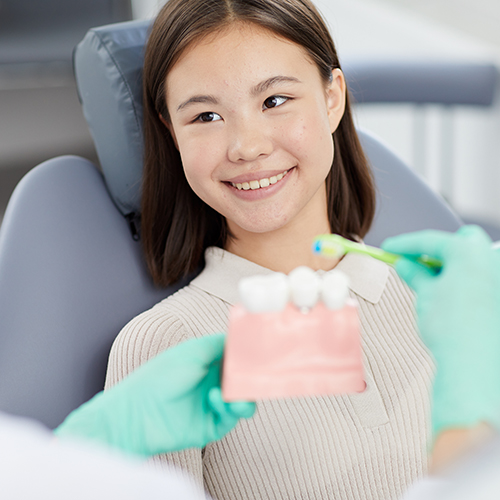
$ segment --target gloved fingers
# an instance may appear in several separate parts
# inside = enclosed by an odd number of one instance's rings
[[[224,352],[224,346],[226,342],[226,333],[213,333],[215,334],[205,336],[198,339],[192,339],[185,342],[186,346],[185,349],[189,349],[190,354],[202,363],[208,365],[214,362],[222,359],[222,355]],[[180,348],[183,344],[179,344]]]
[[[386,239],[382,244],[382,248],[387,251],[409,257],[416,257],[424,254],[444,261],[445,265],[449,254],[449,250],[453,249],[455,255],[465,253],[470,254],[471,252],[489,250],[492,244],[491,239],[483,229],[475,225],[467,225],[460,228],[454,233],[432,230],[421,231],[409,233]]]
[[[216,440],[221,438],[235,427],[239,421],[239,417],[235,415],[230,411],[228,410],[227,405],[222,399],[220,388],[214,387],[208,392],[208,402],[212,415],[213,435],[211,440]]]
[[[220,387],[212,387],[208,393],[208,403],[210,408],[214,413],[219,414],[223,413],[227,411],[226,404],[222,398],[222,392]]]
[[[461,227],[457,230],[456,234],[469,237],[476,238],[478,242],[485,243],[491,246],[491,240],[487,233],[480,226],[474,225],[466,225]]]
[[[247,419],[252,417],[255,413],[256,409],[256,404],[253,402],[247,402],[242,401],[238,402],[226,403],[226,404],[231,412],[238,417]]]
[[[424,254],[441,260],[444,259],[447,247],[454,238],[454,234],[441,231],[429,230],[425,230],[401,235],[394,237],[388,238],[382,243],[381,247],[386,251],[409,257],[417,257]]]
[[[418,292],[423,284],[427,283],[431,279],[435,278],[436,276],[435,272],[431,269],[424,265],[403,257],[397,261],[395,267],[397,273],[413,290]]]
[[[214,387],[209,390],[208,397],[209,405],[214,412],[220,415],[229,414],[237,418],[251,418],[255,412],[256,407],[255,403],[242,401],[229,403],[224,401],[222,397],[222,392],[220,387]]]
[[[181,365],[187,370],[191,371],[193,363],[197,367],[204,370],[213,363],[222,359],[226,337],[225,333],[218,333],[199,338],[186,340],[171,348],[164,351],[146,364],[145,367],[149,367],[153,371],[157,369],[156,366],[159,365],[166,368],[171,366],[174,362],[176,366]]]
[[[487,272],[499,269],[500,263],[499,253],[495,249],[492,241],[488,234],[478,226],[471,225],[461,227],[457,232],[457,239],[454,243],[453,253],[451,251],[449,261],[455,263],[463,268],[470,265],[477,271],[479,269]]]
[[[140,392],[147,388],[147,393],[156,390],[162,392],[166,379],[170,384],[173,379],[177,383],[169,388],[170,397],[178,397],[186,391],[190,390],[197,386],[211,373],[219,370],[220,361],[223,354],[226,334],[214,334],[195,339],[187,340],[162,352],[132,372],[119,384],[111,389],[126,393],[132,390]]]

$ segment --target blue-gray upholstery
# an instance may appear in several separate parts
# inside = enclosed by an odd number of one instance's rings
[[[366,131],[358,131],[362,145],[371,165],[376,184],[377,196],[377,204],[375,217],[371,228],[364,241],[369,244],[379,246],[385,238],[406,232],[424,229],[436,229],[454,231],[462,225],[462,221],[445,202],[442,198],[430,189],[421,178],[408,168],[400,158],[396,155],[375,136]]]
[[[140,244],[132,239],[127,222],[117,210],[108,194],[102,176],[94,165],[83,158],[66,156],[49,160],[30,171],[16,188],[8,206],[0,232],[0,410],[35,418],[54,428],[68,413],[102,389],[107,358],[111,344],[119,331],[132,317],[147,309],[178,287],[162,290],[154,287],[143,262]]]
[[[147,33],[147,23],[133,22],[91,30],[75,52],[75,70],[83,108],[95,141],[104,176],[87,160],[77,157],[63,157],[50,160],[33,169],[19,184],[10,201],[0,232],[0,410],[36,418],[53,428],[71,411],[102,388],[107,357],[112,340],[127,321],[182,285],[162,290],[154,287],[144,265],[140,244],[132,238],[125,215],[139,211],[142,147],[140,90],[143,43]],[[378,189],[376,221],[366,240],[376,244],[387,236],[406,231],[430,227],[455,231],[461,223],[454,213],[382,143],[368,133],[360,132],[361,139],[372,165]]]
[[[143,144],[142,121],[142,72],[144,48],[150,21],[135,21],[91,29],[74,52],[74,68],[83,112],[89,126],[108,187],[117,206],[123,214],[138,213],[140,209],[140,187]]]
[[[473,106],[491,106],[494,100],[498,81],[498,68],[492,63],[440,61],[431,62],[425,61],[369,61],[344,61],[343,68],[350,90],[355,102],[362,103],[401,103]]]

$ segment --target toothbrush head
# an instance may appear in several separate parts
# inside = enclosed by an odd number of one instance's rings
[[[321,255],[332,258],[339,258],[343,256],[348,252],[347,247],[345,242],[349,241],[339,235],[321,235],[316,238],[313,244],[313,253]]]

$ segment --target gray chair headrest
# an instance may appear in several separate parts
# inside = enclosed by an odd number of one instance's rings
[[[433,104],[453,106],[479,106],[488,107],[493,104],[497,90],[498,70],[494,63],[482,62],[459,62],[450,60],[438,61],[383,61],[349,60],[342,65],[351,95],[357,103],[392,103]]]
[[[78,91],[84,114],[94,141],[104,177],[112,198],[123,215],[136,214],[140,213],[140,199],[143,153],[142,69],[144,60],[144,49],[151,21],[132,21],[91,29],[76,48],[74,55],[74,65]]]

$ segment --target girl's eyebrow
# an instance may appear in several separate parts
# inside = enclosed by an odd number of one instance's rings
[[[189,105],[195,103],[207,103],[216,105],[220,102],[213,96],[209,95],[195,95],[182,103],[178,106],[177,111],[179,111],[183,109]]]
[[[251,93],[252,96],[256,96],[267,91],[270,88],[281,83],[301,83],[301,81],[294,77],[280,75],[269,78],[259,83],[252,88]],[[177,109],[177,112],[194,103],[207,103],[215,105],[220,104],[217,98],[211,95],[195,95],[180,104]]]
[[[283,83],[302,83],[299,79],[289,76],[284,76],[278,75],[280,76],[275,76],[265,80],[252,88],[251,95],[255,96],[261,93],[265,92],[270,88],[278,84]]]

